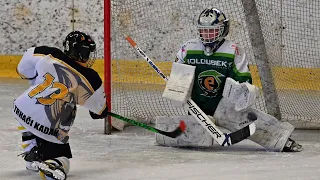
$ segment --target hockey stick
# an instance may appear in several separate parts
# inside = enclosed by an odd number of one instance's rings
[[[183,108],[188,109],[189,113],[193,115],[196,120],[205,128],[214,139],[216,142],[222,146],[229,146],[231,145],[239,142],[255,133],[256,127],[255,123],[251,123],[251,124],[241,129],[236,131],[229,134],[223,134],[209,118],[197,105],[190,97],[185,104]],[[137,45],[129,36],[126,36],[126,39],[131,45],[146,61],[167,83],[168,79],[161,71],[152,61]]]
[[[168,132],[160,130],[156,128],[152,127],[140,122],[127,118],[111,112],[108,112],[108,116],[109,115],[116,118],[132,124],[136,126],[138,126],[146,129],[153,132],[157,133],[173,138],[175,138],[182,134],[182,132],[184,132],[186,127],[185,122],[181,120],[179,126],[175,130]]]

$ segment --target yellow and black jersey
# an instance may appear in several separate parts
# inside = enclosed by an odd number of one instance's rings
[[[68,119],[73,107],[78,104],[97,114],[100,114],[107,110],[106,98],[101,78],[95,70],[83,66],[66,55],[59,49],[45,46],[29,48],[24,54],[17,67],[17,71],[22,78],[30,80],[31,86],[21,95],[15,100],[13,112],[16,118],[20,123],[34,134],[50,142],[60,143],[56,136],[56,129],[62,130],[66,133],[68,132],[73,123],[73,120]]]

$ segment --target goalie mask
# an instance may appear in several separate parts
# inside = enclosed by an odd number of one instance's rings
[[[82,32],[78,31],[74,31],[70,33],[69,33],[65,39],[63,43],[64,49],[64,53],[71,57],[72,58],[81,63],[83,63],[83,65],[87,67],[91,67],[94,63],[96,55],[96,45],[95,43],[90,36]]]
[[[197,24],[198,34],[200,39],[206,48],[205,51],[207,55],[211,55],[219,46],[223,39],[228,35],[229,29],[230,24],[228,19],[226,17],[223,12],[217,9],[213,8],[209,9],[207,9],[203,10],[198,19]]]

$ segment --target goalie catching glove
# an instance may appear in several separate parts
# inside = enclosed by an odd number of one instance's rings
[[[226,81],[223,92],[223,97],[225,98],[231,103],[235,105],[235,110],[238,111],[244,110],[253,105],[256,99],[259,95],[259,88],[247,82],[241,83],[239,83],[231,78],[227,78]]]

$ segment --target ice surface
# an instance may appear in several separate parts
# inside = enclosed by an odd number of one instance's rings
[[[91,119],[86,109],[79,108],[75,123],[70,133],[71,139],[70,141],[74,158],[71,159],[71,168],[67,178],[71,180],[179,180],[207,180],[212,179],[225,180],[320,180],[320,131],[295,131],[293,137],[297,140],[304,146],[305,150],[299,153],[286,153],[270,152],[266,151],[261,147],[247,140],[231,147],[224,147],[216,146],[212,148],[198,149],[187,149],[156,146],[155,142],[155,138],[153,133],[138,127],[127,127],[124,132],[115,132],[111,135],[103,135],[103,121]],[[21,151],[20,146],[21,138],[20,134],[16,129],[18,124],[11,115],[12,102],[27,86],[27,82],[22,82],[19,80],[6,80],[0,79],[0,138],[1,142],[0,155],[0,180],[30,180],[41,179],[37,174],[26,170],[22,158],[17,156]]]

